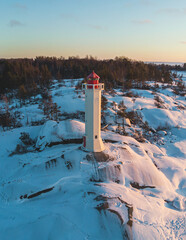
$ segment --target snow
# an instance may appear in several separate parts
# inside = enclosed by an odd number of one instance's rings
[[[48,121],[42,126],[38,136],[37,138],[36,147],[37,148],[41,150],[42,150],[51,143],[62,142],[62,140],[73,139],[82,139],[83,135],[85,131],[85,124],[75,120],[68,120],[62,121],[59,123],[58,123],[55,121],[49,120],[51,121]]]
[[[180,112],[182,111],[172,111],[165,109],[161,109],[155,108],[150,110],[145,108],[141,111],[142,113],[145,121],[147,121],[153,127],[155,128],[167,126],[167,127],[169,126],[174,127],[179,126],[183,128],[186,128],[186,111]]]
[[[126,234],[131,239],[185,239],[186,233],[186,179],[185,168],[186,153],[185,149],[186,141],[186,121],[185,110],[177,109],[177,104],[185,106],[185,98],[171,93],[172,89],[160,89],[155,93],[164,100],[166,108],[157,108],[154,104],[154,94],[149,90],[140,90],[132,89],[141,97],[124,97],[118,89],[115,96],[105,95],[108,100],[108,108],[105,112],[107,116],[106,121],[111,124],[108,129],[101,133],[106,148],[102,156],[82,151],[80,143],[71,143],[77,139],[82,139],[85,129],[85,125],[82,119],[69,118],[58,121],[46,120],[44,125],[31,126],[30,120],[40,120],[45,118],[37,103],[24,106],[18,108],[22,116],[22,127],[4,131],[0,129],[0,239],[5,240],[20,239],[18,240],[47,239],[57,240],[62,239],[68,240],[75,239],[99,240],[108,239],[127,239]],[[142,115],[143,122],[147,121],[151,128],[168,127],[159,131],[150,132],[152,138],[159,134],[159,141],[150,142],[147,138],[144,142],[139,142],[130,134],[141,128],[125,120],[126,130],[129,136],[123,136],[116,132],[117,126],[115,122],[117,105],[115,109],[111,106],[112,100],[118,104],[123,100],[127,107],[127,111],[136,110]],[[61,106],[60,112],[70,114],[79,111],[84,111],[84,94],[75,92],[75,86],[80,80],[66,80],[61,83],[55,81],[51,90],[54,102]],[[27,152],[20,154],[12,154],[18,144],[23,144],[19,138],[22,131],[28,133],[37,144]],[[64,144],[64,140],[72,140],[68,144]],[[17,100],[10,104],[14,105]],[[0,107],[4,103],[0,102]],[[104,156],[109,156],[105,160]]]

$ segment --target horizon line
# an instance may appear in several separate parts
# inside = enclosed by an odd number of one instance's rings
[[[116,58],[125,58],[132,61],[135,61],[147,63],[153,63],[157,64],[158,63],[177,64],[184,64],[186,61],[170,61],[154,60],[140,60],[134,59],[124,56],[116,56],[113,58],[98,58],[97,56],[87,55],[83,57],[78,56],[71,56],[65,57],[61,56],[59,57],[55,56],[39,55],[38,56],[32,57],[4,57],[0,58],[0,60],[22,59],[33,59],[33,60],[40,57],[47,58],[56,58],[58,59],[63,58],[64,60],[68,60],[69,58],[86,59],[86,58],[90,59],[92,58],[96,60],[116,60]]]

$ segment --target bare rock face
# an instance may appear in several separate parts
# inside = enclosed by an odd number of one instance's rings
[[[105,162],[113,160],[112,159],[109,155],[103,152],[95,152],[94,154],[94,158],[95,158],[97,162]]]

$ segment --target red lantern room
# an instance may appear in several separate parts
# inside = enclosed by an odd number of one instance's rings
[[[87,84],[88,84],[87,87],[88,89],[92,89],[93,87],[93,86],[90,86],[95,84],[97,86],[94,86],[94,88],[97,89],[98,87],[100,77],[93,71],[87,78],[88,79]],[[89,85],[90,83],[91,85]]]

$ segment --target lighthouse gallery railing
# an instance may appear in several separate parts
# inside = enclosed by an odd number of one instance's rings
[[[92,84],[83,83],[82,86],[82,90],[89,89],[103,90],[104,88],[104,83]]]

